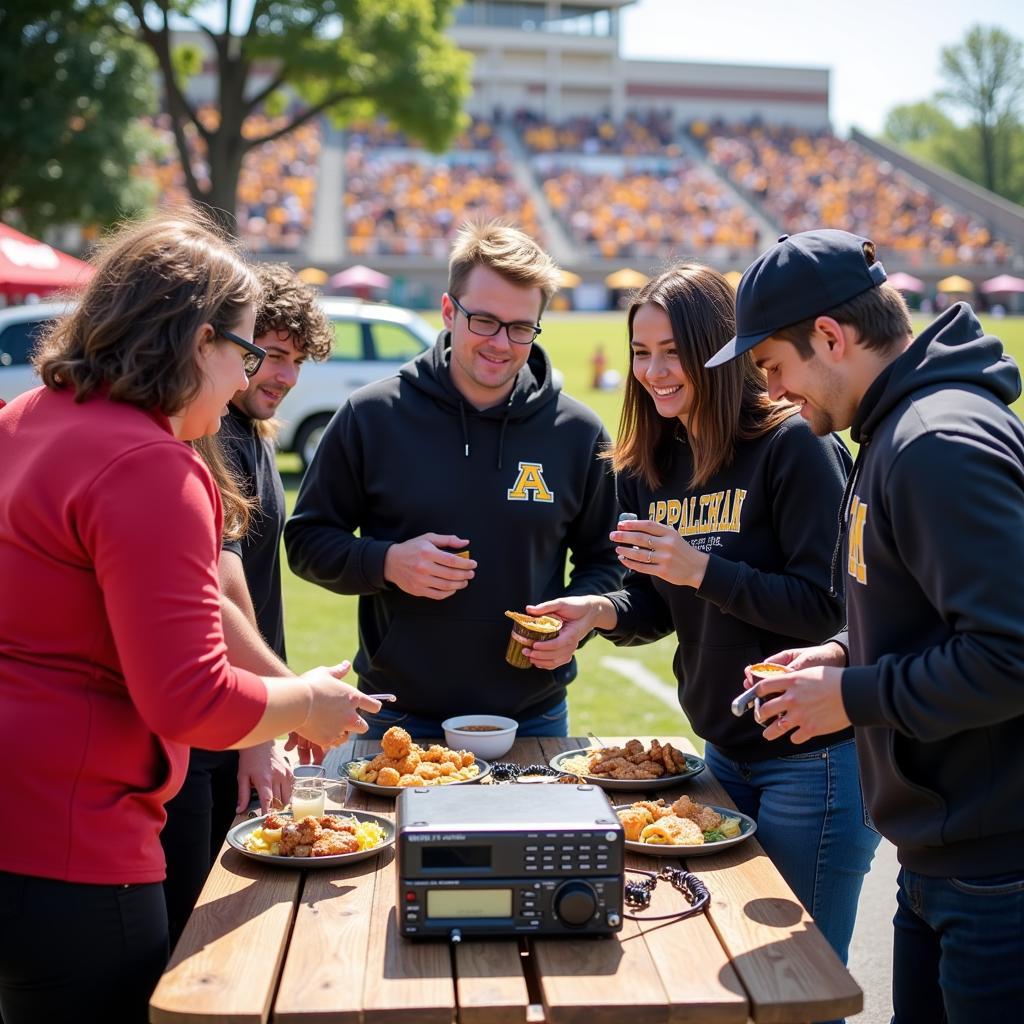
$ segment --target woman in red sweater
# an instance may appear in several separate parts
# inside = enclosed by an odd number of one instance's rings
[[[190,745],[219,749],[251,746],[292,730],[323,746],[367,727],[357,712],[379,710],[379,704],[338,681],[348,666],[315,669],[299,677],[269,679],[232,667],[227,658],[220,615],[217,569],[222,517],[219,494],[201,458],[184,442],[216,431],[227,400],[257,368],[263,352],[251,343],[258,283],[235,249],[196,214],[174,214],[123,228],[95,260],[96,273],[75,310],[55,326],[36,359],[44,385],[15,399],[0,411],[0,801],[6,812],[5,838],[0,847],[0,1012],[5,1024],[63,1020],[145,1021],[147,1001],[167,958],[167,924],[162,888],[164,865],[159,837],[166,802],[181,786]]]

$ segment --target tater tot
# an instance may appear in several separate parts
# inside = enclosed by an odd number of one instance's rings
[[[398,786],[401,775],[394,767],[386,767],[381,769],[377,776],[377,784],[384,786]]]
[[[411,751],[412,741],[410,734],[405,730],[394,725],[385,732],[381,742],[382,750],[387,757],[395,759],[403,758]]]

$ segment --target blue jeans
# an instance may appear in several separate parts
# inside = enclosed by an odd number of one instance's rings
[[[385,706],[378,714],[368,717],[369,731],[358,738],[380,739],[389,727],[398,726],[404,728],[415,739],[426,739],[443,737],[444,733],[440,720],[431,720],[392,711]],[[561,703],[539,715],[519,721],[517,738],[545,736],[568,737],[568,702],[564,698]]]
[[[997,1022],[1024,1021],[1024,869],[1011,874],[980,878],[951,878],[922,876],[905,868],[900,871],[894,927],[893,998],[894,1024],[973,1024],[980,1020]]]
[[[726,759],[710,744],[706,745],[705,760],[739,810],[757,820],[757,839],[845,965],[862,884],[881,837],[866,822],[856,758],[855,741],[850,739],[820,750],[791,754],[760,762],[739,763]]]

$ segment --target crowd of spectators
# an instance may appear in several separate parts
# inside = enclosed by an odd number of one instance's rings
[[[515,178],[513,164],[492,123],[475,117],[443,156],[426,153],[418,143],[381,121],[360,123],[345,131],[345,184],[343,213],[349,253],[360,256],[384,254],[445,258],[457,229],[467,220],[501,218],[543,241],[533,202]]]
[[[670,114],[652,111],[644,114],[629,114],[620,124],[607,117],[575,117],[559,122],[548,121],[529,111],[520,111],[514,116],[513,123],[526,149],[533,154],[561,152],[574,152],[588,155],[609,154],[620,156],[639,156],[648,155],[672,158],[682,154]]]
[[[569,164],[554,167],[542,181],[546,199],[572,237],[588,254],[609,259],[636,257],[664,258],[670,255],[698,255],[719,247],[735,258],[752,255],[761,241],[755,222],[720,183],[692,161],[680,158],[657,170],[587,173]]]
[[[253,148],[244,158],[238,182],[236,213],[239,235],[252,252],[298,252],[312,221],[321,139],[319,121],[313,120],[277,139]],[[174,140],[169,114],[162,114],[147,121],[156,138],[153,153],[141,158],[136,172],[154,183],[161,202],[180,203],[187,199],[185,179]],[[204,141],[193,126],[186,129],[192,171],[201,189],[207,189],[211,178]],[[286,124],[286,118],[257,113],[249,117],[242,126],[245,138],[259,138]],[[213,108],[201,108],[199,116],[206,128],[216,127],[218,112]]]
[[[828,132],[809,133],[790,128],[694,122],[689,133],[704,148],[711,163],[726,173],[731,181],[761,207],[768,218],[790,233],[831,224],[872,238],[882,250],[898,250],[946,265],[965,263],[1003,263],[1010,257],[1012,250],[975,217],[942,203],[935,194],[854,142],[840,139]]]

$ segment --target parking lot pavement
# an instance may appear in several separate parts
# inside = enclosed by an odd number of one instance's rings
[[[891,993],[892,918],[896,908],[896,881],[899,867],[894,846],[883,839],[877,851],[862,891],[850,953],[849,969],[864,991],[864,1011],[849,1020],[854,1024],[889,1024],[892,1012]]]

